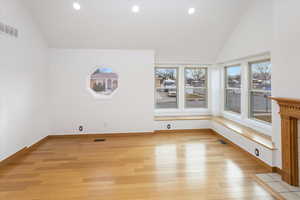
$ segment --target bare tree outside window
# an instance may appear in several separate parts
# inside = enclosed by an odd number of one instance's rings
[[[225,67],[225,106],[224,106],[226,111],[230,111],[236,113],[241,113],[241,68],[238,64],[237,66],[231,66]]]
[[[156,94],[155,92],[156,100],[156,108],[159,109],[174,109],[178,108],[177,93],[178,95],[177,86],[177,74],[178,76],[177,68],[156,68],[155,71],[155,86]]]
[[[262,61],[258,62],[250,63],[250,69],[251,73],[250,82],[250,117],[259,120],[264,121],[270,123],[272,122],[271,107],[271,99],[269,98],[271,95],[271,62],[272,61],[268,60],[266,61]]]
[[[207,69],[205,68],[185,68],[185,108],[207,108]]]

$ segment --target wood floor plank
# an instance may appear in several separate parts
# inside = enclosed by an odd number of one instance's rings
[[[134,135],[125,137],[121,136],[107,137],[105,142],[95,142],[93,137],[74,137],[50,138],[45,142],[29,153],[11,163],[0,168],[0,199],[19,200],[128,200],[234,200],[261,200],[269,200],[274,199],[265,189],[255,182],[253,178],[254,174],[267,172],[268,169],[249,157],[244,153],[229,145],[220,144],[216,135],[207,131],[197,133],[163,133],[138,136]]]

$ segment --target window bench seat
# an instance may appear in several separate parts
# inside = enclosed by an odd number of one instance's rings
[[[193,115],[189,115],[191,116],[158,116],[154,117],[154,121],[172,121],[193,120],[209,120],[225,127],[246,138],[263,146],[272,150],[275,149],[271,136],[268,136],[261,133],[255,130],[240,124],[231,120],[229,120],[223,117],[215,117],[208,115],[199,116]]]
[[[276,149],[271,137],[257,131],[241,124],[222,117],[216,117],[207,115],[205,116],[156,116],[154,120],[157,132],[183,132],[200,131],[206,129],[212,130],[222,138],[226,141],[233,144],[262,162],[267,167],[273,170],[273,158],[275,154]]]
[[[213,117],[211,121],[211,128],[219,135],[223,138],[231,143],[249,154],[257,160],[262,161],[261,163],[265,165],[271,171],[275,171],[273,159],[275,155],[276,149],[271,137],[263,134],[255,130],[235,122],[221,117]]]
[[[271,137],[263,134],[255,130],[240,124],[222,117],[213,117],[212,120],[217,123],[220,124],[225,127],[246,138],[267,148],[274,151],[275,147]]]

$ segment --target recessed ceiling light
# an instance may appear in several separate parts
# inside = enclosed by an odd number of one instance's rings
[[[73,4],[73,8],[76,10],[80,10],[81,9],[81,5],[77,2],[74,2]]]
[[[193,15],[195,12],[196,11],[195,8],[189,8],[188,10],[188,14],[191,15]]]
[[[140,11],[140,7],[138,5],[134,5],[132,8],[132,12],[134,13],[138,13]]]

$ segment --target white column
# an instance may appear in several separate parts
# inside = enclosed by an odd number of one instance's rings
[[[185,89],[184,84],[185,86],[184,81],[184,68],[185,67],[182,66],[178,67],[178,77],[177,75],[178,79],[177,90],[178,91],[177,98],[178,108],[178,112],[184,112],[185,102]]]
[[[222,80],[221,72],[222,74],[222,66],[217,65],[215,66],[210,66],[209,69],[210,72],[208,78],[209,83],[208,88],[208,92],[209,96],[208,101],[208,105],[211,110],[211,111],[214,116],[218,116],[221,115],[221,109],[222,111],[224,101],[223,100],[224,94],[224,89],[222,89],[221,78]]]
[[[243,120],[247,120],[249,116],[249,109],[248,109],[250,101],[249,103],[249,71],[248,60],[241,62],[241,81],[242,85],[241,86],[241,116]]]

